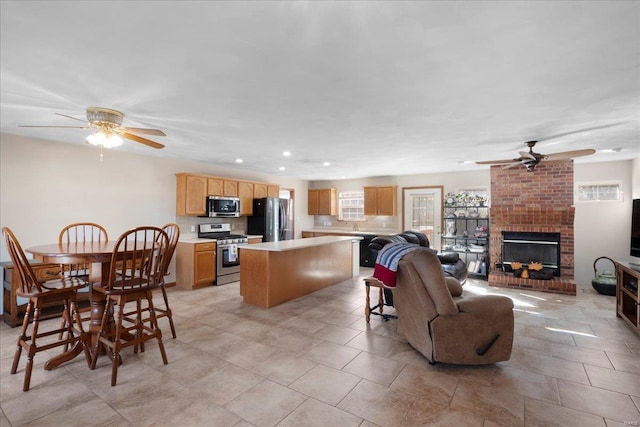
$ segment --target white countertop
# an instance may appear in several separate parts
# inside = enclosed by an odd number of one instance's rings
[[[343,241],[355,241],[363,239],[357,236],[349,237],[351,236],[324,236],[322,237],[318,237],[280,241],[276,242],[268,242],[248,245],[244,245],[239,248],[243,251],[250,250],[273,251],[285,251],[330,244]]]

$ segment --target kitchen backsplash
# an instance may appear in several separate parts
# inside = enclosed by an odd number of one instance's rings
[[[246,226],[247,222],[246,217],[230,218],[212,218],[204,217],[182,216],[176,216],[176,222],[180,228],[182,236],[189,234],[197,235],[197,226],[202,223],[228,223],[232,225],[232,234],[246,234]],[[195,231],[191,231],[193,226]]]
[[[339,221],[336,216],[314,216],[314,228],[321,228],[344,229],[352,232],[355,228],[360,231],[374,231],[389,230],[389,234],[399,232],[401,226],[399,217],[395,216],[366,216],[364,221]]]

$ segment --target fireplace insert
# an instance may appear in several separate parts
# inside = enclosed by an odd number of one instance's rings
[[[504,271],[512,271],[511,264],[517,262],[527,265],[533,262],[537,262],[541,263],[545,269],[549,269],[553,271],[554,276],[560,277],[561,258],[560,255],[560,233],[534,232],[522,232],[502,231],[502,267]]]

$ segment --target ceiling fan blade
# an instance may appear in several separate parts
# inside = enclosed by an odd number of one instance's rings
[[[519,165],[519,161],[518,163],[514,163],[506,165],[501,168],[505,169],[512,168]]]
[[[84,129],[91,129],[91,127],[89,126],[63,126],[43,125],[18,125],[18,127],[22,127],[43,128],[65,128]]]
[[[521,160],[517,159],[510,159],[506,160],[501,160],[481,161],[477,161],[474,163],[479,164],[490,164],[488,165],[497,164],[506,164],[514,162],[518,162]]]
[[[555,153],[544,156],[544,160],[550,161],[557,160],[567,160],[572,158],[577,157],[585,156],[594,154],[597,151],[594,149],[581,149],[583,150],[578,150],[562,152]]]
[[[143,144],[156,149],[161,149],[165,147],[164,145],[156,142],[136,135],[126,132],[119,132],[122,136],[126,138]]]
[[[521,159],[529,159],[536,160],[536,157],[529,152],[524,151],[520,151],[519,153],[521,157]]]
[[[585,132],[595,130],[611,127],[617,126],[627,123],[625,122],[617,122],[609,124],[597,126],[566,132],[548,136],[540,138],[536,138],[538,142],[542,141],[546,141],[550,140],[573,134]]]
[[[79,119],[75,117],[60,113],[56,113],[58,112],[54,113],[54,114],[68,118],[75,120],[80,121],[84,123],[87,123],[87,121],[83,119]]]
[[[126,127],[121,129],[125,132],[126,132],[138,134],[153,135],[158,136],[166,136],[166,134],[162,131],[158,129],[140,128],[130,127]]]

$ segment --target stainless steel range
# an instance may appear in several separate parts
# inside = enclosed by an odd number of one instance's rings
[[[240,259],[239,246],[248,244],[248,238],[244,235],[231,234],[231,224],[215,223],[210,224],[200,224],[198,230],[198,237],[212,239],[216,240],[217,247],[216,250],[216,270],[217,274],[216,285],[221,285],[240,280]]]

